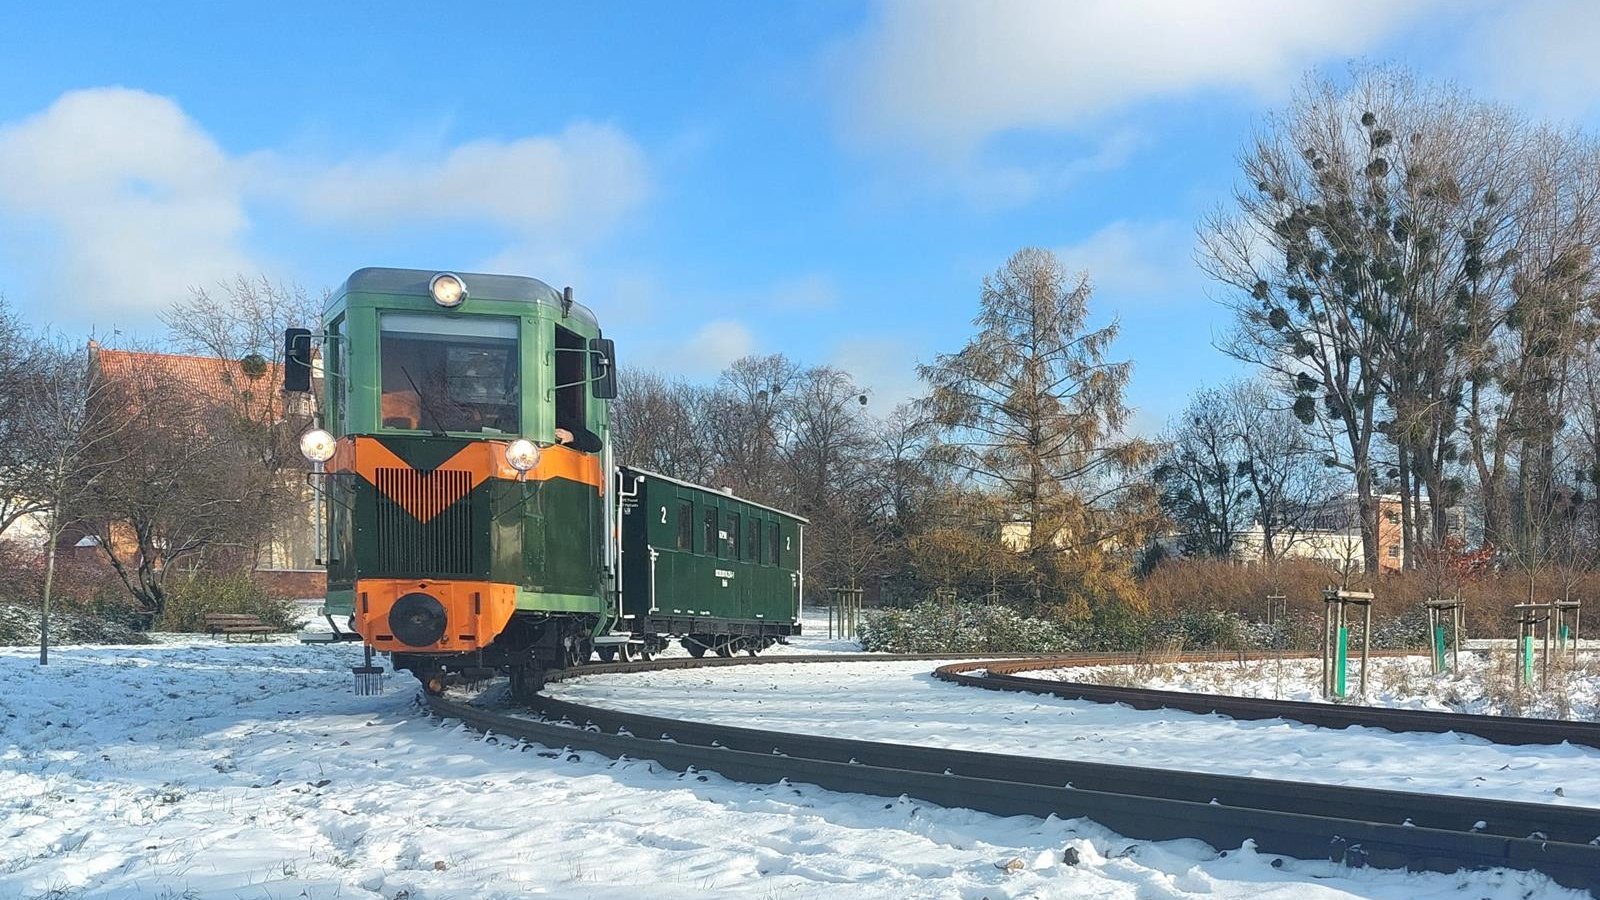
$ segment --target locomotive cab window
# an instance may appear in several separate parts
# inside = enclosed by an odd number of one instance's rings
[[[778,523],[774,522],[769,524],[768,536],[769,540],[768,554],[770,563],[774,565],[779,565],[781,561],[780,548],[780,529]]]
[[[737,560],[742,558],[741,535],[741,517],[737,512],[729,515],[727,535],[728,554],[730,558]]]
[[[587,427],[588,367],[587,363],[589,356],[585,341],[579,334],[560,326],[555,326],[554,379],[554,395],[556,439],[559,443],[584,452],[599,452],[602,448],[602,441]]]
[[[718,551],[719,542],[717,533],[718,529],[718,510],[714,507],[704,509],[703,516],[704,530],[702,546],[702,552],[708,555],[715,555]]]
[[[518,434],[521,397],[517,320],[508,318],[443,318],[433,315],[389,313],[382,316],[380,341],[381,423],[384,428],[410,431]]]

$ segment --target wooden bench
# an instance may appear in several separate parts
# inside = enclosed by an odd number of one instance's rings
[[[274,627],[266,624],[256,616],[245,614],[206,613],[204,617],[204,625],[208,633],[223,636],[225,640],[232,641],[235,636],[242,636],[263,642],[267,635],[277,632]]]

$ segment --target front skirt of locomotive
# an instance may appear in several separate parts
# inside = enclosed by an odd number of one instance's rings
[[[352,627],[375,649],[387,652],[420,653],[458,653],[478,650],[490,644],[505,628],[515,609],[516,586],[483,581],[404,579],[362,579],[356,582]]]

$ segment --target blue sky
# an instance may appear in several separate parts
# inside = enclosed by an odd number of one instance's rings
[[[1196,221],[1229,196],[1237,148],[1310,66],[1342,73],[1352,60],[1400,63],[1542,117],[1592,128],[1600,108],[1600,4],[1565,0],[1525,3],[1230,0],[1226,2],[811,2],[802,3],[572,4],[276,3],[269,12],[216,3],[9,5],[0,14],[9,60],[0,70],[0,292],[37,324],[159,338],[152,313],[197,286],[243,271],[323,289],[364,265],[518,272],[569,285],[598,313],[626,361],[702,379],[742,352],[784,352],[804,362],[838,364],[857,374],[882,410],[915,390],[913,366],[966,340],[981,278],[1022,246],[1052,247],[1096,281],[1095,318],[1121,320],[1116,355],[1136,360],[1131,396],[1140,430],[1156,430],[1195,388],[1239,371],[1213,346],[1228,324],[1192,258]]]

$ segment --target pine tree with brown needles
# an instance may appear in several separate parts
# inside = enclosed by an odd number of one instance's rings
[[[1110,600],[1137,601],[1127,563],[1155,520],[1153,488],[1132,475],[1152,462],[1152,445],[1124,434],[1130,413],[1122,400],[1132,363],[1105,359],[1119,327],[1088,328],[1088,301],[1092,291],[1087,275],[1069,276],[1057,256],[1043,249],[1023,249],[983,283],[976,335],[958,353],[941,355],[918,372],[930,384],[929,414],[941,428],[954,465],[995,501],[987,506],[996,521],[978,524],[995,537],[995,552],[1017,552],[1028,568],[1027,590],[1034,607],[1061,606],[1083,613],[1089,604]]]

